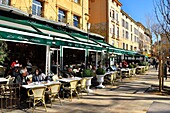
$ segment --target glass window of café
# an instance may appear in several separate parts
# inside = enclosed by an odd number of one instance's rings
[[[58,11],[58,22],[66,22],[66,12],[64,10],[60,9]]]
[[[0,4],[9,5],[10,5],[10,0],[0,0]]]
[[[78,64],[82,64],[80,63],[85,62],[85,50],[81,50],[75,49],[64,48],[63,51],[63,65],[67,65]]]
[[[79,17],[75,15],[73,17],[73,23],[75,27],[79,27]]]
[[[32,14],[34,15],[41,16],[42,14],[42,2],[41,2],[37,0],[33,0],[32,9]]]

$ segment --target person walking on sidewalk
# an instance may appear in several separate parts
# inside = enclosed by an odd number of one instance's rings
[[[165,63],[164,66],[164,77],[167,81],[167,63]]]
[[[155,67],[156,71],[158,68],[159,62],[160,61],[156,60]]]

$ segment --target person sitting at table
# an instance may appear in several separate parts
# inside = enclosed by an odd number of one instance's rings
[[[32,82],[40,82],[45,80],[45,79],[42,75],[42,74],[38,68],[37,68],[34,73],[32,78]]]
[[[12,77],[15,77],[14,82],[15,84],[17,76],[20,76],[20,72],[18,68],[15,68],[12,73]]]
[[[19,84],[23,85],[27,85],[30,81],[27,76],[27,72],[24,68],[20,70],[20,75],[16,77],[16,83]]]
[[[122,62],[122,66],[123,68],[127,68],[128,67],[128,63],[124,60]]]
[[[63,76],[63,78],[70,78],[75,76],[74,71],[73,73],[72,68],[68,68],[67,71]]]
[[[27,63],[26,66],[27,64],[26,68],[27,68],[29,75],[31,73],[32,69],[32,64],[31,64],[29,59],[27,59]]]

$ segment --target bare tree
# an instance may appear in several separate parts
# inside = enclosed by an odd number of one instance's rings
[[[154,0],[154,8],[156,17],[159,24],[162,30],[162,33],[165,34],[169,41],[170,43],[170,0]]]

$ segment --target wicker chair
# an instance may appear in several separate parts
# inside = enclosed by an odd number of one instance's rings
[[[61,85],[61,83],[55,83],[57,84],[53,84],[49,86],[48,87],[50,91],[49,92],[49,96],[51,103],[51,108],[52,106],[52,99],[54,99],[55,101],[56,96],[59,100],[61,105],[62,105],[62,103],[60,99],[59,93]]]
[[[111,74],[111,84],[114,85],[115,81],[116,81],[118,72],[116,70],[115,72]]]
[[[79,85],[78,86],[82,97],[82,92],[85,91],[86,91],[86,85],[87,79],[86,78],[82,78]],[[87,93],[88,95],[88,92]]]
[[[66,91],[69,90],[70,96],[70,101],[72,101],[72,94],[74,91],[77,95],[77,96],[79,100],[79,96],[77,90],[78,80],[74,80],[70,82],[70,87],[64,87],[64,88]]]
[[[45,91],[46,87],[35,87],[30,89],[27,91],[27,93],[29,98],[33,100],[33,111],[31,112],[34,112],[35,107],[38,103],[42,103],[44,105],[45,109],[46,112],[47,110],[46,111],[45,97]],[[32,94],[29,93],[33,92],[32,93]]]

